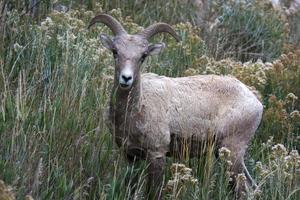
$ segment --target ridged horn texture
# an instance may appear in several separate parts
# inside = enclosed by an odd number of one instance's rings
[[[157,23],[152,25],[151,25],[145,29],[140,33],[137,35],[140,35],[144,37],[148,40],[149,39],[155,35],[159,33],[164,32],[168,33],[176,39],[178,43],[180,40],[180,38],[179,37],[171,26],[165,23]]]
[[[101,14],[96,16],[95,16],[91,21],[88,27],[89,28],[95,24],[96,23],[103,23],[110,28],[114,35],[120,35],[126,33],[125,29],[123,27],[116,19],[109,15],[105,14]]]

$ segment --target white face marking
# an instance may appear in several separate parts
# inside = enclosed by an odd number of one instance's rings
[[[125,66],[120,73],[119,79],[119,83],[121,87],[121,88],[126,89],[130,88],[133,82],[133,74],[134,74],[133,72],[132,65],[128,63],[126,63]]]

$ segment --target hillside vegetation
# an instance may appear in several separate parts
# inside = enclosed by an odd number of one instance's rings
[[[177,43],[166,35],[157,36],[154,41],[164,41],[168,46],[161,55],[150,58],[143,65],[143,71],[174,77],[201,74],[233,75],[251,88],[263,102],[264,110],[262,122],[248,150],[245,163],[261,189],[247,193],[247,199],[278,200],[300,200],[300,48],[294,45],[293,36],[290,31],[291,22],[284,14],[276,11],[265,1],[216,1],[211,4],[210,10],[214,20],[205,27],[197,23],[197,8],[188,1],[138,1],[130,0],[125,3],[121,0],[103,1],[39,1],[35,12],[23,3],[11,0],[0,3],[1,12],[0,27],[0,199],[59,199],[131,199],[130,190],[125,180],[133,181],[133,174],[140,173],[137,184],[136,199],[145,199],[144,191],[146,182],[146,163],[141,163],[135,168],[127,164],[122,152],[116,145],[105,124],[105,114],[113,81],[114,66],[112,54],[102,46],[97,38],[100,33],[112,34],[108,28],[100,24],[88,30],[87,26],[92,17],[99,13],[106,12],[117,18],[129,33],[133,33],[156,21],[162,21],[172,24],[183,41]],[[228,185],[230,175],[228,158],[229,152],[223,148],[220,157],[216,160],[213,150],[213,144],[207,144],[207,150],[200,159],[194,159],[183,153],[185,159],[180,161],[168,157],[165,175],[164,199],[210,199],[229,200],[234,197]],[[242,174],[239,181],[246,181]]]

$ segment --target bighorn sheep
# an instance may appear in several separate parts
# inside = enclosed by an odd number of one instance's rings
[[[201,75],[188,77],[172,78],[161,76],[151,73],[141,74],[140,68],[146,56],[157,54],[166,46],[162,43],[149,44],[148,39],[161,32],[166,32],[179,41],[179,37],[169,24],[157,23],[150,26],[140,33],[132,35],[128,34],[117,20],[107,14],[100,14],[91,20],[89,27],[98,22],[103,23],[109,27],[115,36],[112,40],[106,35],[101,34],[100,39],[103,45],[113,52],[115,63],[114,83],[110,101],[109,114],[109,119],[114,138],[118,145],[123,147],[129,162],[136,158],[149,161],[148,174],[148,189],[156,191],[155,198],[160,199],[165,161],[167,155],[173,155],[181,151],[180,141],[184,140],[189,141],[189,152],[191,156],[199,156],[199,142],[208,140],[208,132],[213,133],[217,148],[226,147],[231,150],[232,169],[235,175],[245,172],[249,183],[254,184],[244,164],[244,156],[247,146],[259,125],[263,110],[263,106],[252,92],[242,83],[233,77],[212,75]]]

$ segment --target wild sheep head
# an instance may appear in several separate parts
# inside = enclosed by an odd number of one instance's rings
[[[158,33],[164,32],[168,33],[172,36],[178,41],[180,40],[178,36],[171,26],[165,23],[157,23],[152,25],[145,29],[141,32],[133,35],[128,34],[122,26],[116,19],[109,15],[105,14],[100,14],[92,19],[90,23],[89,28],[93,25],[98,22],[103,23],[110,28],[114,35],[112,39],[108,36],[104,34],[100,34],[100,39],[104,47],[112,51],[114,58],[116,67],[115,70],[115,82],[124,90],[130,90],[133,84],[137,79],[137,77],[140,73],[140,66],[144,61],[147,56],[152,55],[158,54],[165,47],[165,43],[149,44],[148,40],[152,37]]]

